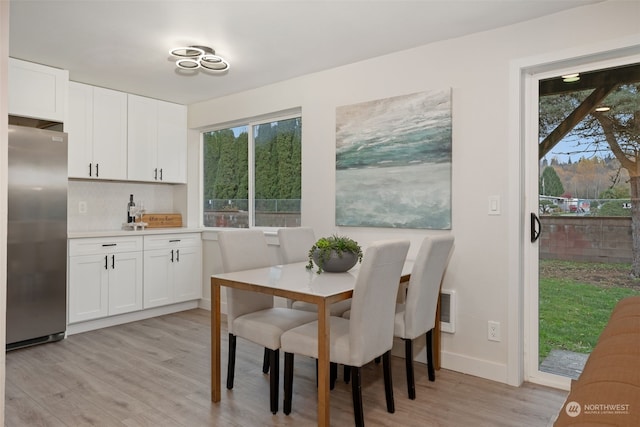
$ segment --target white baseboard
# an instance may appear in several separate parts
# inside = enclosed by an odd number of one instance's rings
[[[503,383],[508,385],[508,370],[506,364],[502,364],[458,354],[443,351],[441,354],[441,367],[447,369]]]
[[[446,369],[479,377],[507,384],[507,367],[506,365],[449,352],[441,351],[441,367]],[[419,338],[414,341],[414,347],[417,351],[414,355],[414,362],[420,363],[426,365],[426,349]],[[404,343],[402,339],[398,338],[394,338],[394,344],[392,350],[392,355],[404,358],[405,354]]]
[[[211,311],[212,304],[210,298],[203,298],[199,300],[199,302],[198,307],[206,310]],[[226,300],[224,297],[221,302],[221,308],[220,306],[221,312],[222,314],[226,314],[227,310],[226,309]]]
[[[187,310],[193,309],[199,307],[198,300],[186,302],[148,309],[119,315],[102,318],[74,324],[67,325],[66,335],[68,336],[89,331],[136,321]]]

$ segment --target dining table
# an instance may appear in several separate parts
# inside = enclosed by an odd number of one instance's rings
[[[211,276],[211,296],[212,300],[211,315],[211,398],[213,402],[220,402],[221,395],[221,286],[261,293],[316,304],[318,309],[318,375],[317,416],[318,426],[330,426],[330,376],[329,372],[330,358],[330,307],[333,303],[351,298],[356,280],[359,264],[347,272],[339,273],[330,273],[326,272],[319,274],[313,269],[306,268],[307,262],[293,263],[227,273],[215,274]],[[406,260],[400,279],[401,285],[408,283],[413,265],[413,260]],[[434,340],[434,353],[439,354],[439,340]]]

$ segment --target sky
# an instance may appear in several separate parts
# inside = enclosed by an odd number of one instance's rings
[[[587,145],[578,145],[578,139],[567,137],[561,140],[545,157],[550,162],[554,157],[558,158],[559,163],[567,163],[570,157],[572,162],[577,162],[582,157],[590,158],[595,155],[602,158],[607,157],[611,152],[607,144],[603,144],[606,150],[602,150],[597,153],[590,151],[586,152],[585,150],[591,150]]]

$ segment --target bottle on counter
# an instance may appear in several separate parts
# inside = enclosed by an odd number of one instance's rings
[[[133,193],[132,195],[131,193],[129,202],[127,206],[127,223],[131,223],[134,222],[134,214],[133,209],[134,211],[135,204],[133,200]]]

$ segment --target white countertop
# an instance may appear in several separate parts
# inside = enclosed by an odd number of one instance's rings
[[[149,235],[165,234],[188,233],[199,233],[203,231],[203,229],[199,228],[175,227],[173,228],[149,228],[142,230],[132,231],[134,230],[114,230],[71,232],[66,236],[70,239],[81,238],[106,237],[125,236],[136,235],[140,236]]]

